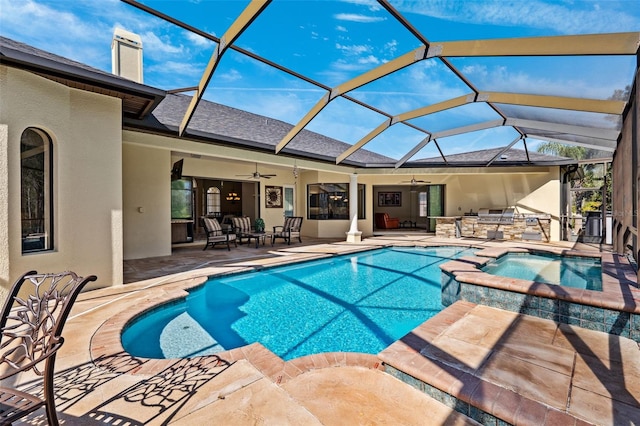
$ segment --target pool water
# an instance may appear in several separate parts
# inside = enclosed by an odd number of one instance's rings
[[[602,290],[601,262],[599,258],[576,257],[561,256],[549,254],[509,253],[486,265],[482,270],[490,274],[552,284],[598,291]]]
[[[123,348],[132,355],[151,358],[176,358],[210,354],[258,342],[286,360],[317,353],[335,351],[377,353],[441,310],[441,275],[439,264],[476,251],[472,249],[448,247],[429,248],[396,248],[382,249],[249,273],[212,278],[203,286],[191,292],[184,302],[167,305],[143,316],[125,329],[122,336]]]

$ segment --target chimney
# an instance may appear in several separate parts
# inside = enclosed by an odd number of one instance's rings
[[[139,83],[143,83],[143,78],[142,45],[142,41],[139,35],[127,31],[117,27],[114,32],[111,49],[112,51],[112,73],[119,76],[132,80]]]

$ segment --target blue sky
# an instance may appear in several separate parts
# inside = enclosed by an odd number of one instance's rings
[[[107,71],[111,70],[110,46],[114,28],[119,27],[140,35],[143,39],[145,84],[165,89],[196,86],[215,46],[213,42],[183,30],[117,0],[0,0],[0,34]],[[420,46],[420,42],[374,1],[362,0],[330,1],[274,0],[237,41],[237,45],[330,87],[335,86]],[[640,3],[636,0],[574,0],[570,1],[506,0],[409,0],[391,2],[430,42],[441,41],[636,31],[640,31]],[[450,61],[481,90],[516,92],[605,99],[632,81],[635,57],[527,57],[521,58],[457,58]],[[322,89],[229,50],[224,56],[205,94],[207,99],[295,124],[326,93]],[[393,115],[469,93],[469,89],[440,61],[431,58],[350,92],[353,97]],[[219,38],[249,2],[196,0],[189,1],[143,0],[145,4]],[[385,119],[381,115],[339,98],[328,105],[309,125],[309,129],[354,144]],[[477,103],[416,119],[412,123],[430,131],[439,131],[495,119],[497,114],[484,104]],[[442,150],[447,154],[507,145],[518,135],[511,128],[495,128],[439,140]],[[403,125],[395,125],[368,144],[366,148],[399,159],[426,136],[422,133]],[[565,117],[556,111],[534,111],[541,116],[554,116],[556,120],[587,123],[604,119],[587,115]],[[429,143],[415,158],[437,156],[434,145]]]

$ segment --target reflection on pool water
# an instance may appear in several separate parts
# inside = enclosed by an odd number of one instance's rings
[[[450,247],[396,248],[382,249],[249,273],[238,274],[210,279],[205,285],[193,291],[183,302],[167,305],[141,317],[125,329],[122,336],[123,348],[132,355],[151,358],[172,358],[210,354],[258,342],[286,360],[315,353],[335,351],[377,353],[441,310],[440,264],[461,256],[471,254],[476,250]]]
[[[601,263],[599,258],[579,257],[564,256],[549,254],[515,253],[509,253],[488,264],[482,268],[484,272],[495,275],[578,288],[602,291],[602,280]]]

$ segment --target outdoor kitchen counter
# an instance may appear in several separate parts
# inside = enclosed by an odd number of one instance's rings
[[[495,239],[516,240],[531,240],[548,242],[550,238],[551,224],[551,220],[549,215],[534,215],[514,214],[511,220],[498,219],[494,221],[490,218],[472,215],[431,217],[436,220],[436,237],[451,238],[469,237]]]

